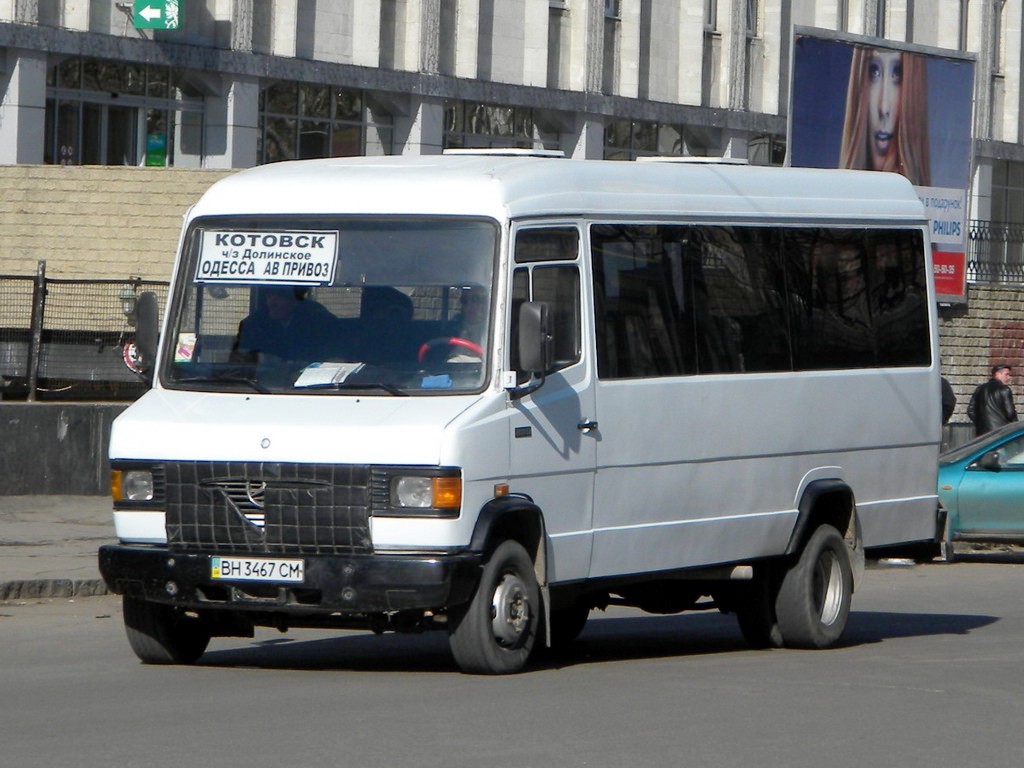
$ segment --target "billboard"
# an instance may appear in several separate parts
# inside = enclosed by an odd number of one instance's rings
[[[966,249],[971,161],[974,57],[966,54],[797,26],[794,31],[788,153],[788,164],[800,167],[843,168],[896,172],[906,176],[915,187],[929,217],[937,293],[941,301],[964,301],[966,296]]]

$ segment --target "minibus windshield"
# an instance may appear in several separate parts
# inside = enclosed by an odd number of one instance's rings
[[[167,388],[270,393],[364,394],[398,396],[478,391],[486,384],[498,229],[495,221],[465,217],[249,217],[197,218],[187,233],[165,344],[161,380]]]

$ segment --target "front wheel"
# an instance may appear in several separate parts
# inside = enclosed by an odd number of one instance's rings
[[[168,606],[125,596],[122,607],[125,628],[129,643],[133,651],[142,662],[148,664],[192,664],[205,652],[211,637],[210,633],[200,618],[188,615]]]
[[[782,637],[786,646],[797,648],[826,648],[835,644],[845,629],[852,600],[853,582],[849,555],[845,541],[837,529],[830,525],[821,525],[814,532],[805,545],[797,560],[783,575],[775,603],[775,611]]]
[[[454,608],[449,613],[449,644],[457,665],[464,672],[476,674],[505,674],[518,672],[524,667],[533,648],[539,622],[540,595],[533,564],[525,549],[517,541],[506,541],[499,545],[485,565],[474,595],[468,604]]]

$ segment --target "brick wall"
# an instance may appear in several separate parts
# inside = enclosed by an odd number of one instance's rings
[[[211,184],[233,171],[130,167],[70,166],[21,166],[0,166],[0,275],[35,275],[39,260],[46,260],[47,277],[60,278],[118,279],[132,276],[160,280],[169,279],[184,213]]]
[[[1005,363],[1015,367],[1015,377],[1011,382],[1018,410],[1024,417],[1024,300],[1021,286],[990,287],[973,285],[968,288],[968,306],[964,307],[940,308],[940,346],[943,373],[953,386],[958,399],[957,408],[951,421],[967,421],[966,408],[971,394],[976,386],[989,378],[991,365]]]

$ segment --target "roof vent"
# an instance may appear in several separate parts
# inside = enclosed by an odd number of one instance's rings
[[[555,158],[565,158],[565,153],[561,150],[535,149],[523,148],[499,148],[451,148],[442,150],[444,155],[494,156],[534,157]]]
[[[742,165],[749,165],[749,161],[743,158],[704,156],[639,156],[634,159],[638,162],[654,162],[688,164]]]

